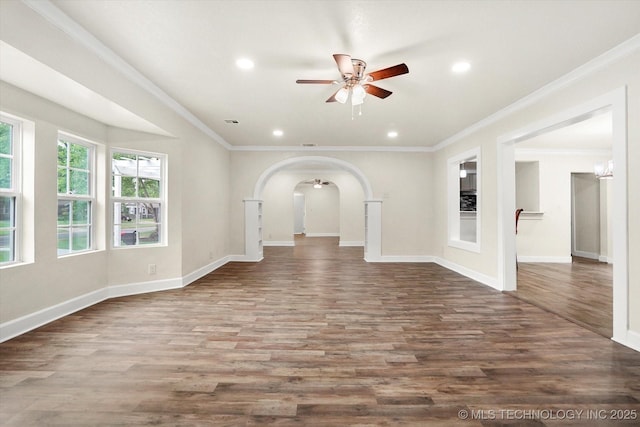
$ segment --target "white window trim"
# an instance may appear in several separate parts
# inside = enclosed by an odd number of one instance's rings
[[[64,131],[59,131],[56,143],[57,145],[58,140],[62,139],[71,143],[81,145],[90,149],[89,162],[89,195],[80,195],[68,193],[67,194],[57,193],[57,201],[63,200],[80,201],[89,201],[90,205],[89,235],[90,243],[89,248],[82,250],[71,251],[62,254],[58,253],[58,258],[60,258],[93,252],[97,249],[96,244],[96,222],[95,222],[97,206],[96,188],[97,172],[97,159],[98,144],[92,141]],[[58,169],[57,160],[56,161],[56,170]],[[56,251],[58,250],[56,242]]]
[[[23,262],[22,245],[22,175],[23,167],[22,163],[23,127],[24,122],[20,118],[4,113],[0,113],[0,121],[7,123],[12,125],[12,151],[11,158],[12,160],[11,189],[0,189],[0,195],[7,197],[12,197],[15,199],[13,212],[14,218],[14,243],[13,248],[14,254],[14,259],[6,262],[0,263],[0,267],[12,266]]]
[[[481,253],[481,215],[482,211],[481,170],[481,150],[479,146],[475,148],[461,153],[448,159],[447,164],[447,205],[448,227],[448,244],[449,246],[477,253]],[[476,179],[477,192],[476,199],[476,242],[465,241],[460,239],[460,163],[472,159],[476,159],[477,164]]]
[[[167,168],[168,158],[167,154],[154,152],[128,149],[113,147],[109,153],[109,204],[110,228],[109,232],[110,238],[110,247],[115,250],[128,249],[138,249],[160,247],[168,246],[167,207]],[[160,161],[161,165],[160,169],[159,198],[114,197],[112,188],[113,170],[112,163],[114,153],[130,154],[140,156],[157,157]],[[122,203],[138,203],[143,201],[160,204],[161,208],[160,237],[158,243],[152,244],[121,245],[117,246],[114,237],[115,225],[115,220],[114,204],[119,202]]]

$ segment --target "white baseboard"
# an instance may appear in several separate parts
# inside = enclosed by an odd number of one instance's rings
[[[498,285],[497,279],[493,277],[480,273],[476,271],[452,262],[435,256],[434,262],[443,267],[458,273],[473,280],[497,290],[502,291],[502,290]]]
[[[602,255],[598,257],[598,261],[601,262],[607,263],[608,264],[612,264],[613,262],[613,258],[609,258],[608,256],[602,256]]]
[[[613,337],[612,340],[630,348],[636,351],[640,352],[640,333],[631,330],[627,330],[625,337]]]
[[[306,233],[306,237],[338,237],[341,235],[338,233]]]
[[[580,251],[574,251],[574,253],[573,255],[584,258],[598,260],[600,256],[599,254],[595,253]]]
[[[58,319],[103,301],[109,298],[109,293],[107,287],[71,299],[55,305],[21,317],[0,324],[0,342],[3,342]]]
[[[209,273],[231,261],[233,257],[227,256],[180,278],[167,279],[145,282],[108,286],[71,299],[35,312],[0,324],[0,343],[25,333],[68,315],[111,298],[182,288],[192,283],[199,278]]]
[[[258,259],[254,259],[249,257],[246,255],[231,255],[226,258],[228,258],[228,262],[259,262],[263,260],[264,259],[262,256]]]
[[[377,262],[400,263],[423,263],[434,262],[434,258],[431,256],[400,256],[388,255],[384,255],[370,262]]]
[[[364,241],[346,241],[340,240],[339,245],[341,247],[364,247]]]
[[[571,263],[572,261],[571,256],[522,256],[518,255],[517,258],[518,262],[529,263]]]
[[[194,282],[200,278],[210,273],[223,266],[232,260],[232,256],[226,256],[222,258],[211,263],[188,274],[182,278],[181,286],[183,287],[188,285]]]
[[[273,246],[286,247],[290,247],[295,246],[295,242],[293,241],[264,241],[262,246]]]

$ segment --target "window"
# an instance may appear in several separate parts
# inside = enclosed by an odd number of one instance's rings
[[[95,205],[94,188],[95,146],[92,144],[70,135],[59,134],[57,143],[58,197],[57,246],[58,256],[87,251],[93,249],[93,210]]]
[[[19,247],[18,229],[19,205],[21,192],[20,183],[20,164],[19,159],[21,136],[21,123],[2,114],[0,118],[0,265],[18,261]]]
[[[163,177],[164,157],[155,154],[127,152],[112,152],[112,196],[114,221],[113,236],[113,243],[115,247],[157,244],[163,243],[162,231],[163,225],[162,219],[164,206],[164,182]]]
[[[476,252],[480,252],[480,149],[473,149],[448,160],[448,201],[449,233],[449,245],[455,247]]]

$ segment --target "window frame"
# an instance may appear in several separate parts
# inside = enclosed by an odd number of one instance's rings
[[[167,172],[167,154],[120,148],[111,148],[109,157],[110,177],[109,189],[110,199],[111,224],[110,239],[112,249],[121,249],[146,248],[167,246]],[[153,223],[156,225],[158,233],[158,241],[153,243],[141,243],[139,234],[137,232],[137,227],[135,227],[134,244],[127,243],[123,241],[122,226],[122,215],[121,206],[116,210],[116,204],[125,204],[139,204],[150,203],[160,205],[158,210],[160,219]],[[142,197],[138,194],[135,196],[116,196],[114,184],[115,176],[128,176],[136,179],[140,179],[139,163],[139,157],[157,158],[160,163],[159,168],[158,189],[159,197]],[[119,154],[136,156],[136,176],[115,174],[113,164],[115,154]],[[135,214],[136,224],[139,224],[138,210]]]
[[[13,238],[10,238],[11,245],[9,250],[12,255],[11,259],[4,261],[0,261],[0,267],[12,265],[22,262],[22,177],[22,153],[24,122],[16,117],[0,112],[0,121],[12,126],[11,137],[11,154],[0,154],[0,157],[10,159],[10,168],[11,172],[9,188],[0,188],[0,196],[7,197],[11,199],[12,212],[9,226],[1,229],[9,231]]]
[[[65,166],[67,181],[66,185],[67,193],[59,193],[56,188],[58,207],[61,201],[73,203],[74,202],[89,202],[88,217],[88,223],[81,226],[74,226],[73,221],[73,213],[69,214],[70,222],[67,226],[61,227],[59,223],[56,223],[57,241],[56,245],[58,258],[96,251],[96,224],[95,224],[97,200],[96,193],[96,188],[97,172],[96,174],[98,144],[94,142],[70,133],[59,131],[56,141],[57,145],[61,140],[68,143],[82,146],[89,149],[87,169],[74,168],[70,166],[70,145],[67,151],[67,157]],[[75,194],[70,191],[69,179],[71,170],[84,170],[88,172],[88,194]],[[88,229],[87,235],[89,240],[88,247],[74,251],[72,242],[74,228],[84,228]],[[59,239],[60,228],[68,228],[68,235],[69,247],[66,252],[60,252]],[[61,170],[61,165],[56,161],[57,167],[57,171]]]
[[[481,224],[482,198],[481,173],[482,169],[481,164],[481,150],[479,146],[461,153],[448,159],[447,164],[447,194],[448,228],[448,244],[449,246],[477,253],[481,253]],[[460,223],[461,219],[460,206],[460,164],[472,160],[476,160],[476,166],[476,236],[475,242],[460,239]]]

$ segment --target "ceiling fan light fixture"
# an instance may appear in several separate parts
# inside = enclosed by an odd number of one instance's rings
[[[366,95],[366,91],[365,90],[360,84],[357,84],[353,86],[351,95],[352,105],[359,105],[363,103]]]
[[[335,97],[336,101],[343,104],[347,101],[349,94],[349,90],[344,87],[343,87],[336,93]]]

